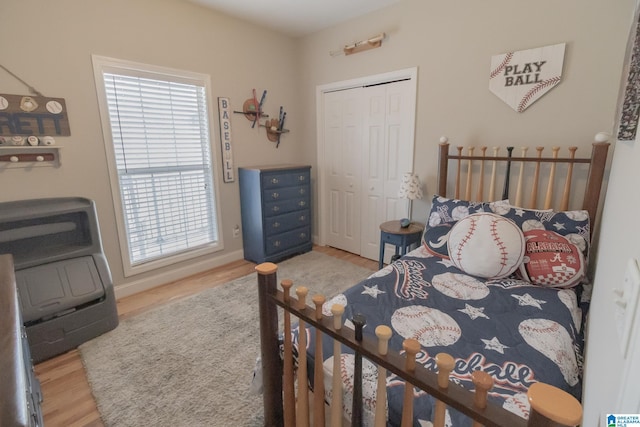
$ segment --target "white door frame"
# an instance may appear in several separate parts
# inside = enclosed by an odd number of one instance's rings
[[[327,204],[325,193],[326,184],[325,181],[325,175],[324,116],[324,93],[333,91],[349,89],[358,87],[392,82],[399,80],[410,79],[414,86],[412,104],[416,106],[411,112],[410,123],[410,136],[414,143],[414,151],[415,149],[415,131],[417,83],[417,67],[403,69],[390,72],[321,85],[316,87],[316,113],[317,143],[317,164],[318,196],[318,239],[317,244],[322,245],[326,245],[327,216],[322,214]]]

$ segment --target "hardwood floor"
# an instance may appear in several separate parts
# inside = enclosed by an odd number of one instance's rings
[[[92,427],[103,426],[86,375],[78,350],[73,350],[41,363],[35,366],[36,374],[41,383],[44,399],[42,406],[45,426],[50,427],[73,427],[88,426]],[[118,300],[117,305],[119,316],[121,320],[174,300],[181,299],[254,272],[255,263],[239,260],[221,267]],[[313,250],[324,253],[375,271],[378,266],[377,262],[346,252],[334,248],[315,246]]]

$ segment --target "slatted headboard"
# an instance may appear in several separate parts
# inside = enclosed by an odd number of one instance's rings
[[[464,147],[456,146],[457,154],[451,154],[447,137],[441,138],[439,156],[438,195],[448,196],[449,161],[454,161],[455,177],[453,181],[454,193],[450,197],[479,201],[491,201],[499,199],[510,199],[514,205],[532,209],[547,209],[568,210],[574,177],[574,164],[588,164],[584,195],[582,198],[580,208],[588,211],[591,223],[595,223],[609,147],[608,134],[598,133],[595,139],[590,157],[575,157],[577,147],[568,147],[569,157],[560,157],[560,147],[552,147],[552,156],[543,156],[544,147],[536,147],[537,156],[525,157],[528,147],[522,147],[520,156],[513,156],[514,147],[507,147],[507,156],[498,156],[499,147],[492,147],[493,155],[487,155],[487,147],[479,147],[480,154],[476,154],[474,146],[467,148],[467,154],[463,153]],[[543,199],[538,200],[541,164],[550,163],[547,179],[547,185]],[[514,198],[509,196],[514,192],[511,185],[511,173],[512,165],[520,165]],[[496,170],[501,170],[505,176],[501,177],[502,185],[500,196],[496,196]],[[562,188],[559,204],[553,206],[554,192]],[[526,165],[532,164],[532,170],[527,171],[532,175],[525,179]],[[462,176],[463,170],[466,176],[463,195],[461,188],[463,188]],[[531,183],[529,191],[525,188],[525,182]],[[559,182],[557,176],[564,177],[564,182]]]

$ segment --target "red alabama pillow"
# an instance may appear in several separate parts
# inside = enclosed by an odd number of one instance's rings
[[[557,287],[566,288],[578,285],[584,276],[585,266],[584,256],[579,248],[564,236],[549,230],[534,229],[524,232],[526,243],[525,259],[519,270],[524,279],[534,284],[549,287]]]

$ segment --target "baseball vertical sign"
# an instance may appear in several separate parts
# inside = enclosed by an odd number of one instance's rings
[[[231,124],[229,110],[229,98],[219,97],[218,100],[220,132],[220,137],[222,153],[223,175],[223,179],[225,183],[232,182],[235,180],[233,164],[232,141],[232,137]]]
[[[543,47],[506,53],[492,56],[491,61],[489,90],[518,112],[522,112],[546,93],[560,83],[562,72],[565,48],[566,44],[562,43]]]

